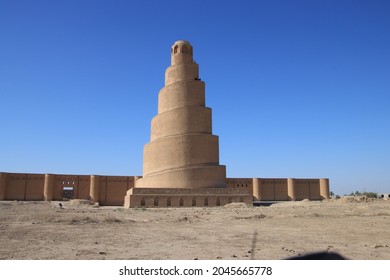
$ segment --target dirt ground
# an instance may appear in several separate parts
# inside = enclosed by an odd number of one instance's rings
[[[349,259],[367,260],[372,259],[390,260],[390,201],[377,200],[366,202],[344,198],[337,200],[330,200],[322,202],[307,201],[295,202],[281,202],[270,206],[248,207],[242,204],[229,204],[224,207],[210,208],[125,209],[120,207],[100,207],[89,204],[85,201],[61,202],[63,207],[58,206],[60,202],[30,202],[0,201],[0,259],[129,259],[272,259],[283,259],[319,251],[337,252]]]

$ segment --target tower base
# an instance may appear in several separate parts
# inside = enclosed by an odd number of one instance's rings
[[[237,202],[241,202],[252,206],[253,199],[251,190],[248,188],[243,189],[225,188],[186,189],[172,188],[133,188],[128,190],[125,199],[124,208],[155,208],[178,207],[210,207],[223,206],[229,203]]]

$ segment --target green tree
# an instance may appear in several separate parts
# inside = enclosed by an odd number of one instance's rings
[[[377,198],[378,196],[378,194],[374,192],[365,192],[362,194],[368,198]]]
[[[355,191],[355,195],[358,196],[362,195],[363,194],[358,191]]]

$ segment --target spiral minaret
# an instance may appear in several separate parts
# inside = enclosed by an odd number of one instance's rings
[[[160,91],[158,97],[158,113],[151,121],[151,141],[144,146],[143,171],[143,177],[136,181],[135,188],[189,188],[193,189],[202,188],[217,188],[226,186],[226,167],[219,164],[219,141],[218,136],[212,134],[212,109],[205,106],[205,83],[199,79],[199,66],[193,59],[193,48],[189,42],[181,40],[174,43],[171,49],[171,65],[165,70],[165,85]]]

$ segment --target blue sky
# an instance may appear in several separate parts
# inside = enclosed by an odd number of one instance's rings
[[[0,170],[7,172],[78,174],[141,175],[143,145],[149,141],[151,120],[157,113],[157,94],[164,85],[164,72],[170,63],[170,47],[177,39],[189,40],[194,48],[194,57],[200,66],[200,78],[206,82],[206,104],[213,109],[213,133],[220,137],[220,163],[227,165],[227,177],[257,177],[330,178],[332,192],[342,194],[357,190],[362,191],[390,192],[390,1],[384,1],[165,1],[0,1]]]

